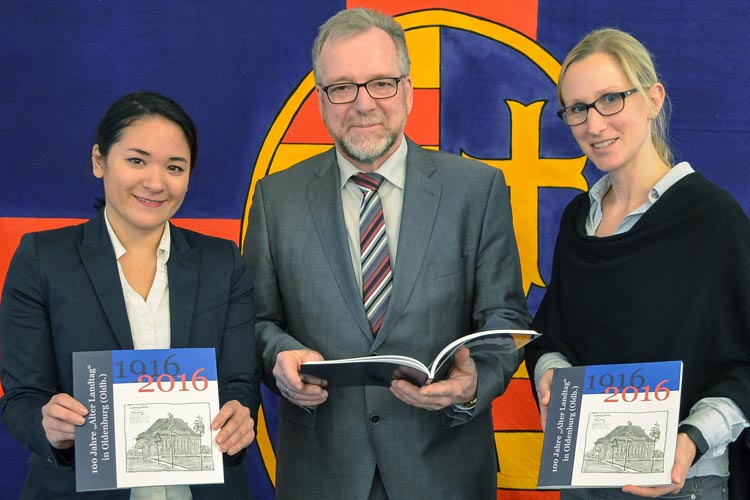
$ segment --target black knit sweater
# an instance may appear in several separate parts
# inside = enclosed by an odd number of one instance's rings
[[[563,215],[554,255],[552,275],[548,288],[532,327],[544,334],[526,348],[526,363],[531,375],[540,356],[547,352],[560,352],[574,365],[680,360],[684,362],[681,419],[685,417],[696,401],[705,397],[729,397],[750,417],[750,221],[739,205],[727,192],[695,173],[678,181],[645,213],[632,229],[622,234],[602,238],[586,236],[585,222],[589,209],[588,193],[579,194],[568,206]]]

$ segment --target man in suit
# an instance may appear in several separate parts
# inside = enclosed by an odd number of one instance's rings
[[[374,386],[326,388],[301,380],[299,370],[301,362],[378,354],[406,354],[428,363],[448,342],[474,331],[501,328],[526,328],[529,320],[521,284],[518,254],[511,219],[508,190],[501,171],[451,155],[423,149],[404,136],[405,123],[412,106],[413,87],[403,29],[389,16],[363,8],[339,12],[322,26],[312,52],[321,115],[336,147],[257,183],[244,251],[256,284],[256,339],[266,385],[280,393],[276,489],[277,499],[319,498],[352,500],[424,498],[495,499],[497,465],[490,403],[503,392],[520,361],[518,352],[473,358],[465,348],[458,352],[448,379],[419,388],[404,380],[395,380],[389,388]],[[371,276],[369,264],[370,240],[382,257]],[[383,211],[384,224],[366,219],[372,205]],[[360,215],[377,234],[360,236]],[[364,180],[352,179],[355,174],[374,174]]]

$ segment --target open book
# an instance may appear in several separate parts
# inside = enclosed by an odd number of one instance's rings
[[[367,385],[378,385],[389,386],[393,379],[406,379],[419,386],[425,385],[445,377],[452,363],[455,353],[462,347],[468,347],[473,354],[492,352],[514,352],[541,335],[533,330],[490,330],[466,335],[455,340],[442,349],[429,366],[412,357],[397,355],[376,355],[363,357],[302,363],[300,370],[303,380],[310,376],[327,381],[327,387],[337,387]]]

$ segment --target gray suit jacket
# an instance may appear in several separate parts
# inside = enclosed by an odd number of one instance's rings
[[[56,392],[73,393],[71,352],[134,348],[113,248],[101,213],[85,224],[25,235],[12,260],[5,283],[0,311],[0,332],[2,343],[3,418],[10,432],[31,452],[31,467],[21,497],[30,499],[61,498],[129,498],[129,489],[75,495],[75,473],[70,450],[62,453],[53,449],[47,440],[41,424],[41,408]],[[233,243],[171,226],[171,249],[167,267],[169,280],[171,337],[171,347],[216,347],[220,403],[236,399],[249,408],[255,417],[260,399],[258,370],[254,360],[252,283],[245,264]],[[225,458],[225,485],[192,486],[193,498],[227,498],[246,499],[250,495],[241,455]]]
[[[391,300],[381,331],[373,341],[352,266],[343,219],[338,170],[334,149],[260,181],[256,186],[244,252],[256,283],[256,341],[267,386],[276,391],[272,370],[279,351],[309,347],[329,359],[378,354],[406,354],[428,363],[448,342],[473,331],[497,328],[526,328],[529,320],[521,284],[519,260],[512,224],[508,190],[501,171],[452,155],[427,150],[409,141],[403,209]],[[367,499],[376,464],[391,499],[422,498],[495,499],[497,466],[491,412],[491,401],[503,392],[521,359],[516,353],[476,359],[478,371],[478,403],[472,415],[452,411],[429,412],[403,404],[384,387],[331,388],[327,402],[309,413],[282,398],[278,411],[280,418],[277,446],[277,499]]]

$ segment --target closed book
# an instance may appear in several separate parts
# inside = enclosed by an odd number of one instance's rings
[[[671,484],[671,473],[674,462],[679,419],[682,366],[681,360],[660,362],[582,366],[556,369],[554,373],[544,435],[538,483],[538,488],[563,488],[620,487],[624,485],[654,486]]]
[[[75,463],[77,492],[138,487],[190,484],[223,483],[222,455],[215,441],[216,431],[211,430],[211,423],[219,410],[218,385],[214,348],[192,348],[186,349],[126,350],[79,352],[73,353],[74,397],[89,409],[84,424],[75,428]]]

